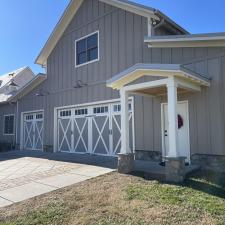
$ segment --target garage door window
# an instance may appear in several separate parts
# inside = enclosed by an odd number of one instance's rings
[[[108,106],[105,106],[101,107],[95,107],[94,110],[93,108],[94,114],[99,114],[108,113]]]
[[[61,117],[66,117],[71,116],[71,110],[63,110],[65,111],[61,111],[60,114]]]
[[[13,135],[14,133],[14,115],[5,115],[4,118],[4,134],[7,135]]]
[[[88,109],[86,108],[82,109],[79,109],[75,110],[75,114],[76,116],[87,115],[88,113]]]

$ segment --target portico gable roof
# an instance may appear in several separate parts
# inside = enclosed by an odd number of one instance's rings
[[[137,79],[142,77],[144,76],[165,77],[173,77],[171,76],[182,78],[180,79],[188,80],[193,83],[197,84],[201,86],[210,86],[210,81],[208,78],[201,75],[191,70],[190,70],[179,64],[137,64],[127,69],[116,75],[107,81],[107,86],[118,90]]]

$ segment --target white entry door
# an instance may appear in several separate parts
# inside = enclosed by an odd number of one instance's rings
[[[35,112],[37,113],[32,113],[24,114],[23,123],[23,146],[25,150],[43,150],[43,112]]]
[[[64,152],[77,153],[87,153],[101,155],[111,156],[115,156],[120,151],[121,143],[121,117],[120,113],[121,109],[120,103],[108,103],[106,104],[96,105],[92,106],[88,106],[80,108],[78,107],[63,109],[58,110],[57,127],[57,147],[58,151]],[[129,103],[129,107],[130,111],[129,115],[130,123],[130,131],[131,149],[133,149],[133,120],[132,105],[133,104]]]
[[[189,130],[189,119],[188,106],[188,102],[186,101],[182,101],[184,102],[178,102],[177,108],[178,132],[178,144],[179,156],[183,156],[187,158],[186,162],[190,162],[190,149]],[[168,121],[168,105],[163,103],[162,108],[162,117],[163,115],[162,123],[163,147],[163,157],[167,156],[169,152],[169,134],[170,136],[168,129],[169,124]]]

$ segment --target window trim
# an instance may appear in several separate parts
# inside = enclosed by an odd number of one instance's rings
[[[85,65],[89,65],[88,64],[96,62],[100,60],[100,47],[99,45],[100,41],[99,34],[99,30],[96,31],[80,38],[76,40],[75,41],[75,68],[78,68]],[[80,40],[85,39],[95,34],[96,34],[98,35],[98,58],[78,65],[77,62],[77,42],[82,41]]]
[[[5,116],[4,114],[3,127],[3,135],[8,136],[14,136],[15,134],[15,114],[6,114]],[[8,116],[13,116],[14,120],[13,118],[13,133],[10,134],[6,133],[5,132],[5,118]]]

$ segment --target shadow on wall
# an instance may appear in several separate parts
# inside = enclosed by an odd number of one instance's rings
[[[15,145],[12,143],[8,143],[0,142],[0,152],[3,152],[13,150],[15,149]]]

